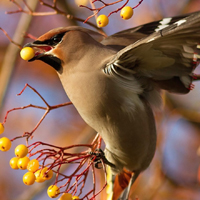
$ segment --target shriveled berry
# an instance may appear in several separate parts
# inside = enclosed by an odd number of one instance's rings
[[[55,198],[59,195],[60,191],[58,187],[59,186],[53,185],[49,186],[49,187],[47,191],[48,196],[51,198]]]
[[[124,6],[126,7],[122,8],[120,15],[124,20],[130,19],[133,15],[133,9],[129,6]]]
[[[97,18],[96,22],[98,27],[104,27],[108,25],[109,21],[108,17],[105,15],[99,15]]]
[[[22,158],[26,156],[28,152],[28,148],[23,144],[18,145],[15,149],[15,154],[17,157]]]
[[[11,143],[10,139],[6,138],[8,137],[3,137],[1,138],[0,139],[0,150],[3,151],[8,151],[11,147],[12,143]]]
[[[35,174],[36,180],[35,181],[39,183],[41,183],[45,181],[45,180],[42,176],[41,170],[37,170],[34,174]]]
[[[11,168],[17,170],[15,169],[19,169],[17,165],[19,158],[18,157],[14,157],[10,160],[10,164]]]
[[[28,60],[32,59],[35,55],[35,52],[33,48],[29,47],[25,47],[20,51],[20,55],[23,60]]]
[[[32,161],[31,159],[27,166],[27,170],[31,172],[36,172],[38,170],[39,166],[39,161],[37,159],[33,159]]]
[[[32,185],[35,181],[36,177],[35,179],[35,176],[33,172],[28,172],[24,174],[23,179],[24,184],[28,185]]]

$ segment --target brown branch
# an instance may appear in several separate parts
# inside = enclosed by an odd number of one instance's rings
[[[129,0],[127,0],[123,5],[114,11],[110,12],[108,16],[108,17],[114,13],[116,13],[126,6],[128,4]]]
[[[12,40],[12,39],[4,29],[0,27],[0,29],[8,39],[10,42],[19,47],[20,51],[22,48],[22,46],[18,43]]]
[[[111,14],[116,13],[121,10],[126,6],[129,1],[130,0],[127,0],[124,5],[114,11],[110,12],[108,16],[108,18]],[[139,6],[143,1],[144,0],[140,0],[138,4],[136,6],[132,7],[133,10]]]
[[[80,196],[82,193],[89,173],[92,173],[93,181],[94,182],[93,187],[89,192],[86,192],[84,198],[89,200],[89,199],[93,199],[105,188],[106,184],[102,187],[100,191],[96,192],[96,187],[95,166],[96,159],[100,159],[104,169],[104,173],[106,173],[104,165],[104,159],[100,157],[96,151],[96,149],[101,147],[102,139],[98,133],[93,140],[91,144],[79,144],[62,147],[46,143],[40,141],[29,145],[27,145],[29,150],[29,157],[36,156],[41,165],[40,171],[45,167],[49,167],[46,172],[47,174],[49,170],[53,170],[56,175],[55,186],[65,180],[67,181],[62,185],[58,188],[62,188],[66,187],[65,192],[69,192],[74,195],[78,193]],[[8,115],[11,111],[29,108],[30,107],[47,110],[36,126],[30,133],[25,133],[21,136],[19,136],[11,140],[12,141],[19,138],[26,137],[28,142],[28,139],[38,127],[49,112],[50,110],[54,109],[71,104],[71,102],[57,105],[51,107],[38,91],[28,84],[27,83],[18,95],[22,95],[25,90],[29,87],[34,93],[36,93],[45,104],[47,106],[38,106],[30,104],[29,105],[11,109],[11,110],[7,111],[4,121],[5,124]],[[78,165],[72,174],[67,176],[60,172],[61,168],[64,164],[76,164]],[[72,153],[67,151],[78,147],[83,147],[88,149],[82,152]],[[47,148],[40,148],[40,146],[47,146]],[[39,151],[35,149],[39,147]],[[92,193],[92,198],[90,197]]]
[[[26,10],[21,7],[15,0],[12,0],[12,1],[18,8],[18,10],[12,11],[7,11],[6,14],[24,13],[25,13],[32,16],[44,16],[57,15],[61,15],[67,18],[67,19],[74,20],[81,22],[87,23],[89,25],[98,30],[100,30],[96,25],[90,22],[85,22],[85,20],[74,16],[69,14],[65,12],[60,10],[56,5],[57,1],[55,0],[53,0],[53,4],[51,5],[47,3],[46,4],[43,0],[39,0],[40,4],[49,8],[55,11],[43,12],[34,12],[30,9]],[[27,7],[27,4],[24,5]]]
[[[84,23],[88,23],[86,22],[91,18],[95,16],[97,16],[97,15],[100,11],[106,7],[114,5],[119,3],[123,1],[124,0],[120,0],[110,3],[105,3],[104,1],[100,0],[95,0],[93,1],[91,0],[91,6],[92,8],[89,7],[84,5],[81,5],[78,7],[82,7],[87,9],[94,12],[93,13],[93,14],[89,16],[88,17],[84,22]],[[126,0],[126,1],[122,6],[117,9],[113,11],[108,14],[108,17],[113,14],[119,12],[121,10],[128,4],[129,0]],[[94,5],[95,2],[100,2],[104,5],[103,6],[96,8]],[[138,4],[131,9],[133,9],[137,8],[143,1],[144,0],[140,0]]]
[[[26,199],[27,200],[31,200],[30,198],[31,196],[31,198],[37,194],[38,195],[44,191],[49,185],[49,184],[48,180],[47,183],[45,180],[45,182],[32,186],[29,190],[25,191],[17,197],[16,196],[16,200]],[[74,142],[78,144],[81,142],[86,143],[93,137],[94,133],[94,132],[90,127],[86,126],[86,128],[82,131],[81,132],[79,137],[75,138],[75,140]],[[70,177],[62,173],[68,169],[69,165],[65,165],[61,168],[59,176],[63,177],[64,178],[63,180],[68,178]],[[73,153],[76,153],[77,151],[77,149],[72,149]],[[63,191],[59,193],[61,194],[66,192],[67,194],[67,191]],[[51,170],[55,173],[57,172],[55,170]],[[88,200],[88,198],[86,199]],[[60,179],[61,181],[61,178]]]
[[[8,86],[10,79],[11,76],[13,72],[14,66],[16,66],[16,60],[19,55],[19,46],[14,45],[11,43],[6,50],[4,57],[3,62],[1,66],[0,81],[1,88],[0,89],[0,108],[2,108],[3,102],[5,98],[6,90]],[[24,14],[22,14],[18,21],[14,34],[12,38],[12,42],[17,41],[17,42],[21,47],[22,43],[23,45],[24,37],[22,37],[21,30],[27,31],[30,25],[31,19],[32,21],[32,16],[27,16]],[[34,10],[35,10],[37,5],[37,1],[30,1],[30,4],[29,4],[33,11]]]
[[[25,33],[24,37],[27,38],[29,38],[35,40],[37,39],[37,37],[29,33]]]
[[[95,168],[95,163],[97,156],[97,154],[87,153],[92,151],[95,153],[96,147],[100,147],[102,139],[98,134],[91,144],[78,144],[65,147],[61,147],[46,143],[42,142],[36,142],[28,146],[29,150],[29,157],[36,156],[38,161],[43,163],[42,164],[40,169],[41,171],[44,167],[48,167],[47,174],[50,169],[56,174],[56,178],[55,185],[57,185],[65,180],[66,182],[58,188],[66,188],[63,193],[70,193],[74,195],[82,195],[89,173],[92,173],[93,181],[93,188],[84,194],[83,200],[84,199],[92,200],[105,188],[106,184],[105,182],[104,186],[96,193],[96,182],[97,182],[95,174],[96,169]],[[69,175],[67,175],[60,173],[61,166],[65,164],[72,164],[75,163],[78,165],[74,171]],[[79,153],[69,153],[65,151],[76,147],[85,147],[90,149]],[[105,164],[102,158],[101,162],[102,162],[104,172],[106,177]],[[48,147],[48,148],[40,148],[41,144]],[[33,152],[39,146],[40,150]],[[54,161],[50,163],[49,159]],[[106,178],[105,180],[106,183]],[[92,198],[91,196],[92,193]]]
[[[39,96],[44,103],[45,103],[46,107],[39,106],[30,104],[25,106],[14,108],[10,110],[8,110],[4,118],[4,120],[2,124],[5,124],[9,113],[16,110],[20,110],[28,108],[34,108],[46,110],[45,112],[39,121],[31,132],[25,132],[21,137],[27,137],[27,141],[30,136],[31,138],[34,132],[35,132],[47,115],[51,110],[66,106],[73,104],[70,102],[68,102],[52,106],[51,107],[38,91],[28,84],[25,84],[25,86],[18,95],[18,96],[23,94],[22,93],[26,90],[25,89],[28,87]],[[12,141],[16,139],[21,138],[19,137],[17,137],[12,140]]]

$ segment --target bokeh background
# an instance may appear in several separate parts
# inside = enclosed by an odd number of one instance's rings
[[[137,197],[141,200],[200,200],[200,112],[200,84],[195,82],[195,88],[187,95],[163,94],[164,106],[161,112],[156,113],[158,136],[158,141],[156,154],[151,165],[146,171],[142,173],[134,186],[133,186],[131,195],[133,200]],[[26,83],[35,88],[46,100],[51,105],[59,104],[69,101],[54,70],[45,64],[39,61],[31,63],[22,60],[19,56],[19,49],[13,44],[11,44],[4,34],[0,31],[0,121],[3,121],[7,110],[16,107],[32,104],[43,106],[45,105],[38,96],[28,88],[21,96],[16,96],[22,89]],[[80,117],[76,110],[73,106],[69,106],[51,111],[41,125],[34,134],[33,142],[39,140],[57,145],[64,146],[73,144],[90,142],[94,136],[94,131],[88,127]],[[33,40],[24,38],[24,33],[30,33],[37,37],[51,29],[61,26],[79,25],[88,28],[92,27],[76,21],[69,20],[60,15],[32,17],[26,14],[18,13],[6,15],[4,11],[12,11],[18,9],[10,0],[0,0],[0,27],[6,30],[11,37],[17,42],[22,42],[22,45]],[[104,29],[105,33],[109,35],[119,31],[166,17],[184,14],[200,10],[200,0],[144,0],[142,4],[134,11],[134,15],[130,20],[124,21],[120,18],[119,14],[113,14],[110,18],[110,24]],[[6,152],[0,152],[0,199],[5,200],[45,200],[49,199],[46,193],[46,188],[54,181],[44,184],[35,184],[32,186],[23,185],[22,178],[24,171],[16,170],[12,170],[9,165],[9,161],[14,155],[14,147],[20,143],[25,143],[24,139],[14,141],[10,151]],[[31,131],[45,112],[41,110],[30,108],[29,109],[17,111],[10,113],[6,124],[4,136],[11,138],[21,135],[26,131]],[[86,9],[78,7],[74,0],[57,0],[60,9],[77,17],[85,19],[92,13]],[[27,0],[28,4],[34,7],[39,12],[47,12],[52,9],[40,5],[37,1]],[[113,6],[102,10],[101,14],[107,14],[118,7]],[[139,2],[136,0],[130,0],[129,5],[133,7]],[[96,199],[106,199],[105,191]],[[23,5],[21,0],[15,1]],[[89,21],[95,23],[94,18]],[[51,0],[47,0],[44,2],[52,2]],[[105,2],[112,2],[108,0]]]

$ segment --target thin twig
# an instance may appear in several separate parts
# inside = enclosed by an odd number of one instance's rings
[[[8,39],[10,42],[19,47],[20,51],[22,49],[22,45],[21,45],[18,43],[12,40],[12,39],[9,35],[4,29],[0,27],[0,29]]]
[[[7,120],[8,114],[13,111],[20,110],[28,108],[34,108],[41,109],[45,110],[45,112],[39,121],[31,132],[25,132],[22,136],[14,138],[17,139],[21,137],[27,137],[27,141],[30,136],[31,138],[33,134],[37,129],[43,121],[47,115],[51,110],[66,106],[73,104],[70,102],[68,102],[52,106],[51,107],[38,91],[28,84],[25,84],[25,86],[17,96],[22,95],[26,88],[28,87],[39,96],[44,103],[45,103],[46,107],[40,106],[35,105],[31,104],[24,106],[19,107],[11,109],[7,111],[2,124],[5,124]]]
[[[53,10],[54,11],[44,12],[34,12],[30,9],[26,10],[21,7],[15,0],[11,1],[18,7],[18,9],[13,11],[7,11],[6,14],[24,13],[25,13],[32,16],[44,16],[57,15],[61,15],[67,18],[68,19],[75,20],[81,22],[85,22],[85,20],[74,16],[67,13],[59,9],[56,5],[56,0],[54,0],[52,5],[44,2],[43,0],[39,0],[40,4]],[[87,24],[98,30],[100,29],[94,24],[90,22],[87,22]],[[26,7],[28,6],[26,5],[25,5]]]

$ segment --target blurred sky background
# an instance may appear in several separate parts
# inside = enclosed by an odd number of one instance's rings
[[[158,146],[156,154],[154,159],[148,170],[142,174],[134,187],[132,197],[138,196],[140,200],[190,200],[200,200],[200,180],[198,181],[197,175],[200,164],[200,94],[200,83],[195,83],[195,89],[191,91],[188,95],[176,95],[168,94],[164,95],[165,103],[164,111],[157,113]],[[16,107],[32,104],[44,106],[44,104],[41,100],[33,91],[28,88],[21,96],[16,96],[22,89],[27,82],[41,94],[50,105],[60,104],[69,101],[54,70],[45,64],[39,61],[29,63],[21,59],[18,53],[12,70],[6,65],[7,61],[14,58],[12,54],[6,56],[10,43],[4,34],[0,31],[0,89],[1,93],[0,102],[0,121],[3,121],[7,110]],[[70,145],[76,143],[81,143],[85,133],[88,139],[83,142],[91,141],[92,137],[86,131],[91,132],[81,118],[73,106],[68,106],[50,112],[44,121],[35,133],[32,142],[40,140],[57,145],[64,146]],[[119,13],[111,15],[109,25],[103,30],[109,35],[122,30],[163,18],[192,12],[200,10],[200,0],[144,0],[142,4],[134,11],[134,16],[129,20],[125,21],[120,18]],[[41,185],[27,186],[23,184],[22,177],[25,172],[18,170],[12,170],[9,165],[9,161],[14,155],[14,148],[21,143],[25,143],[24,139],[14,141],[10,151],[6,152],[0,152],[0,199],[5,200],[45,200],[49,199],[45,188],[53,182],[48,183],[48,185]],[[31,131],[40,119],[44,112],[43,110],[28,108],[28,109],[13,112],[9,114],[5,128],[5,132],[2,136],[12,138],[21,135],[26,131]],[[33,17],[27,32],[37,37],[56,27],[73,25],[73,22],[60,15],[48,16]],[[18,8],[8,0],[1,0],[0,5],[0,27],[6,30],[11,37],[15,35],[22,13],[10,14],[5,14],[5,11],[12,11]],[[86,9],[78,7],[73,0],[58,0],[59,8],[85,20],[92,13]],[[6,86],[2,75],[3,67],[12,74]],[[102,10],[101,14],[107,14],[118,7],[114,6]],[[38,4],[36,11],[50,11],[50,9]],[[133,7],[140,1],[136,0],[131,0],[128,5]],[[76,21],[77,25],[92,28],[89,26],[81,23]],[[18,35],[23,38],[25,31],[22,29]],[[25,39],[23,44],[33,41],[30,39]],[[98,199],[102,199],[106,196],[99,195]],[[96,23],[94,18],[89,21]],[[22,4],[21,0],[16,1]],[[114,2],[108,0],[105,2]],[[52,1],[46,0],[47,3]],[[17,48],[12,44],[13,48]]]

